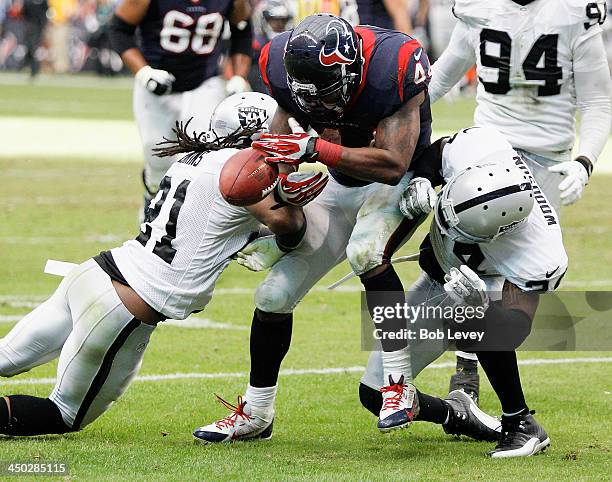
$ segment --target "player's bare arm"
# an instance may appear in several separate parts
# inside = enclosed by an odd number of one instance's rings
[[[425,93],[421,93],[411,99],[399,110],[393,115],[382,120],[377,127],[374,147],[356,148],[342,148],[342,156],[340,162],[334,167],[347,174],[365,180],[380,182],[393,185],[397,184],[408,170],[420,132],[420,106],[425,100]]]
[[[252,57],[252,45],[253,31],[250,19],[252,8],[247,0],[235,0],[233,4],[230,16],[231,41],[230,52],[230,59],[233,75],[226,85],[226,94],[231,95],[240,92],[251,90],[247,78],[251,67]]]
[[[293,116],[288,112],[281,107],[279,105],[270,126],[270,133],[275,134],[288,134],[293,133],[289,124],[289,119]]]
[[[383,0],[384,6],[393,21],[393,26],[395,30],[408,34],[411,34],[412,30],[412,24],[407,3],[395,0]]]
[[[113,19],[111,27],[115,36],[123,34],[126,38],[118,42],[128,42],[122,47],[130,47],[120,53],[121,57],[126,66],[135,74],[143,67],[148,65],[140,50],[135,43],[131,47],[131,42],[136,28],[145,16],[151,0],[123,0],[117,7],[115,13],[115,18]],[[131,36],[132,39],[127,38]]]
[[[288,205],[277,209],[271,209],[277,204],[272,196],[268,196],[261,201],[253,205],[246,207],[255,218],[265,225],[275,234],[279,236],[290,236],[303,231],[306,221],[302,210],[300,207]]]
[[[374,147],[353,148],[343,147],[303,133],[280,138],[273,135],[263,135],[260,141],[255,142],[252,146],[267,152],[274,152],[276,156],[266,158],[270,162],[283,162],[291,164],[298,164],[305,161],[319,161],[344,173],[359,179],[393,185],[398,184],[408,169],[420,134],[420,107],[426,98],[426,94],[421,92],[406,103],[394,114],[380,121],[377,127]]]

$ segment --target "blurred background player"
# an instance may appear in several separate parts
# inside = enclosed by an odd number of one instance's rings
[[[374,25],[383,28],[396,30],[408,34],[412,34],[413,27],[410,15],[410,8],[411,4],[409,0],[357,0],[359,23],[363,25]]]
[[[456,0],[453,12],[458,19],[448,47],[432,68],[432,79],[429,91],[433,103],[453,87],[475,62],[479,79],[475,124],[493,126],[506,137],[528,165],[546,196],[556,210],[579,200],[609,135],[611,118],[610,95],[610,73],[602,37],[602,28],[606,15],[606,5],[604,1],[564,0]],[[457,373],[451,381],[451,390],[462,387],[478,397],[478,381],[475,355],[461,353],[457,363]],[[581,112],[580,142],[575,156],[572,160],[572,149],[576,140],[575,123],[576,106]]]
[[[161,180],[174,158],[159,159],[151,151],[164,138],[172,139],[175,121],[195,117],[190,127],[198,131],[207,130],[213,109],[225,96],[250,89],[247,80],[251,62],[252,27],[250,22],[251,8],[246,0],[209,0],[192,2],[188,0],[121,0],[111,21],[111,43],[126,65],[135,75],[133,104],[135,117],[143,146],[145,164],[143,174],[145,193],[144,211],[157,190]],[[220,38],[227,20],[232,33],[230,55],[234,75],[227,83],[219,76]],[[138,26],[141,38],[140,48],[136,42],[135,31]]]
[[[48,7],[47,0],[23,0],[21,13],[24,19],[25,27],[25,36],[27,52],[24,61],[30,68],[30,73],[31,77],[35,77],[38,73],[40,68],[40,63],[38,55],[38,49],[42,41],[43,35],[47,21],[47,15]]]
[[[292,27],[293,13],[287,0],[265,0],[258,5],[253,14],[254,33],[253,44],[253,61],[249,75],[248,80],[253,91],[267,93],[268,91],[262,79],[258,65],[258,61],[261,50],[265,44],[281,33],[291,29]]]

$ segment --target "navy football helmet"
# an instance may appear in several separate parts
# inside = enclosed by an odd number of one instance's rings
[[[363,64],[361,41],[356,32],[346,20],[330,14],[319,13],[307,17],[293,29],[285,47],[284,62],[287,73],[289,87],[293,98],[302,111],[321,121],[334,121],[341,117],[361,81]]]

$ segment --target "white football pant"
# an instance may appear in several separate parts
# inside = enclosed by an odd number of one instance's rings
[[[225,83],[221,77],[217,76],[207,80],[194,90],[160,96],[154,94],[149,91],[136,80],[134,85],[133,108],[143,147],[144,159],[144,179],[149,191],[153,193],[157,192],[159,184],[169,167],[177,158],[169,157],[162,158],[154,156],[152,149],[165,138],[170,139],[176,139],[172,131],[177,120],[185,122],[193,117],[188,130],[190,134],[194,131],[199,133],[208,130],[211,116],[217,104],[225,98]]]
[[[259,310],[272,313],[290,313],[311,288],[333,267],[347,258],[355,274],[361,275],[383,264],[412,234],[416,228],[410,229],[414,223],[405,219],[398,207],[400,196],[413,175],[409,171],[397,186],[374,183],[361,187],[346,187],[331,178],[322,193],[304,208],[308,224],[304,240],[297,249],[283,256],[271,269],[264,282],[257,287],[254,302]]]
[[[49,398],[57,405],[67,426],[77,431],[93,421],[108,409],[111,404],[121,396],[139,370],[145,349],[155,327],[137,321],[121,302],[109,277],[94,260],[90,259],[77,267],[65,277],[53,295],[21,320],[12,329],[0,342],[0,376],[9,377],[22,373],[47,362],[59,356],[56,384]]]

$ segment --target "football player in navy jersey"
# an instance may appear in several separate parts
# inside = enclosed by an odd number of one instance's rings
[[[384,292],[384,304],[394,305],[403,300],[403,286],[390,261],[391,256],[412,234],[422,219],[407,220],[399,211],[398,202],[411,177],[407,172],[412,159],[430,144],[431,118],[427,89],[429,78],[429,59],[418,41],[403,33],[369,26],[351,27],[344,19],[328,14],[316,14],[306,18],[293,30],[277,36],[263,48],[259,61],[262,77],[279,106],[271,125],[272,134],[264,136],[253,146],[267,152],[267,161],[286,167],[316,161],[327,165],[332,178],[321,195],[304,210],[309,224],[303,244],[295,251],[282,256],[266,240],[255,240],[243,250],[242,263],[255,271],[273,266],[266,279],[257,289],[251,335],[251,374],[243,404],[226,418],[196,430],[194,436],[207,442],[224,442],[269,433],[273,418],[278,372],[291,340],[293,310],[310,289],[333,267],[346,258],[364,285],[370,307],[376,302],[376,292]],[[405,427],[411,422],[417,409],[414,386],[403,381],[409,379],[409,360],[405,359],[406,340],[385,340],[383,347],[384,378],[388,382],[377,427],[382,431]],[[291,132],[294,119],[304,128],[312,127],[321,136]],[[383,321],[382,329],[395,331],[405,319]],[[341,145],[324,140],[336,137]],[[243,418],[244,406],[248,408],[249,418]]]
[[[251,64],[252,29],[249,19],[251,11],[248,0],[121,0],[111,21],[111,43],[126,65],[135,75],[133,109],[143,146],[145,163],[143,178],[145,189],[145,209],[157,191],[160,181],[175,158],[161,158],[154,156],[152,149],[164,138],[172,139],[176,120],[186,120],[194,116],[191,126],[198,132],[208,130],[213,109],[225,96],[251,89],[246,80]],[[226,20],[230,22],[232,38],[230,52],[234,76],[226,83],[219,75],[220,39]],[[140,29],[141,45],[136,44],[135,29]]]

